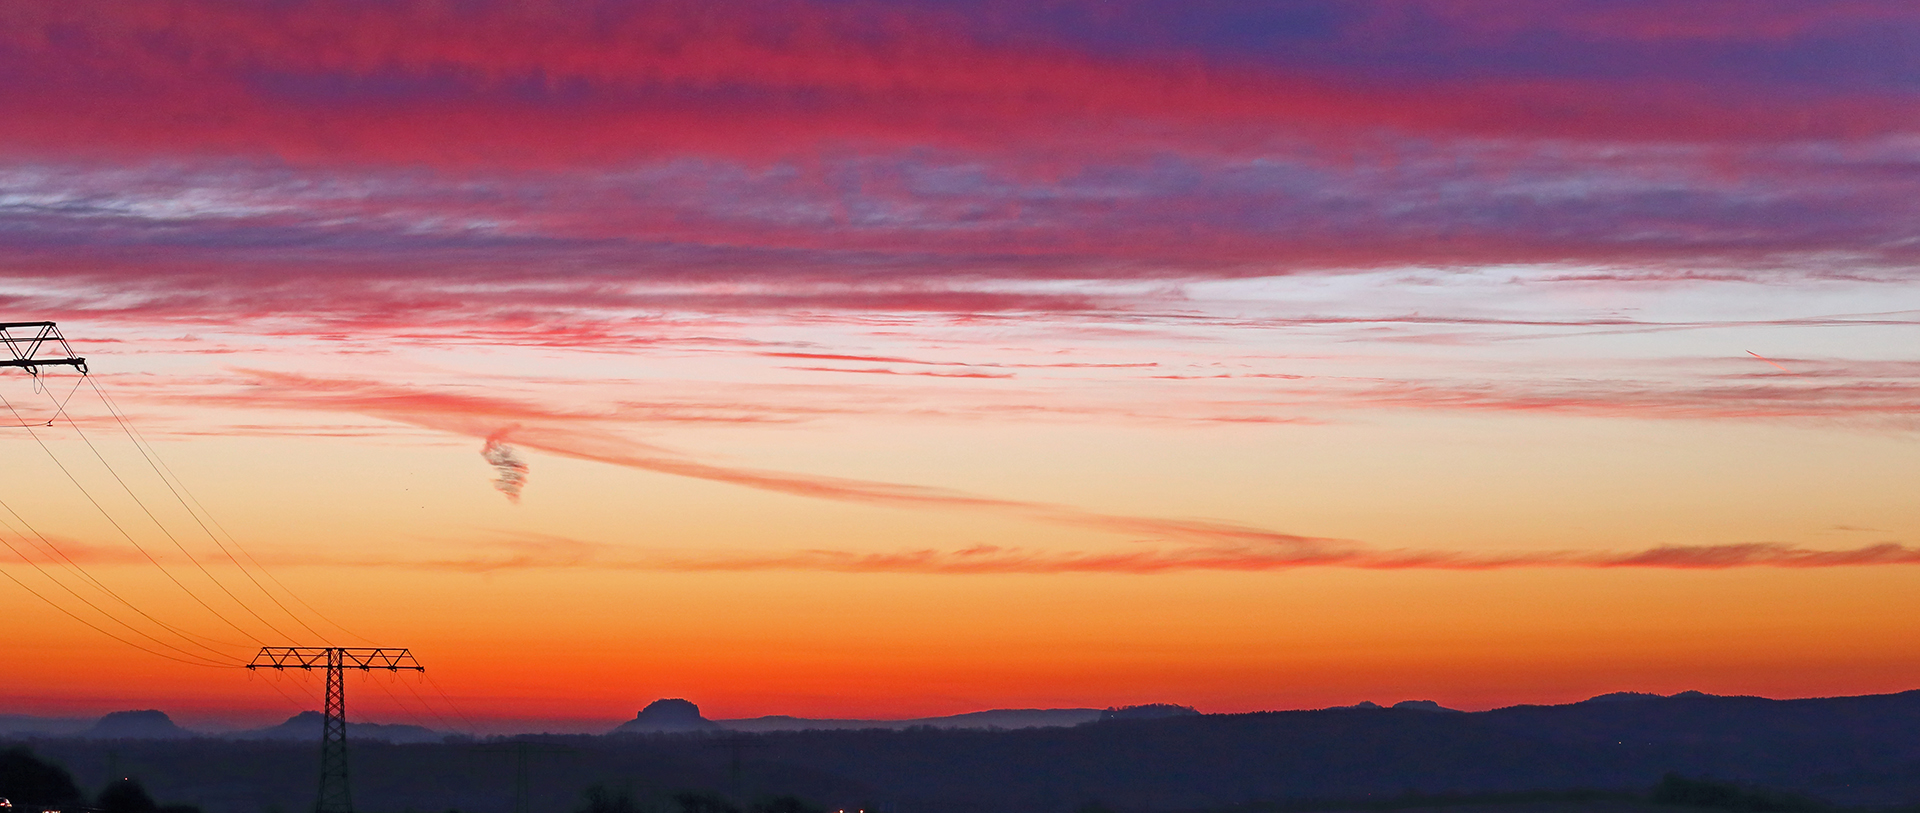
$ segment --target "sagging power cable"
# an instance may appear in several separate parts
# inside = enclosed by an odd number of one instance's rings
[[[130,534],[78,479],[34,430],[31,424],[26,423],[11,403],[0,394],[0,404],[10,412],[68,479],[109,523],[114,529],[182,591],[216,618],[257,643],[259,639],[236,624],[210,605],[169,570]],[[229,646],[243,646],[239,644],[208,638],[207,640]]]
[[[247,549],[240,542],[198,498],[184,480],[177,475],[152,443],[128,418],[115,399],[90,376],[82,376],[142,454],[174,495],[219,546],[219,539],[208,526],[208,522],[256,569],[290,598],[323,622],[362,642],[370,640],[344,627],[314,607],[279,579]],[[278,606],[304,628],[327,643],[331,642],[282,603],[221,545],[221,550]]]
[[[88,384],[145,461],[175,499],[228,560],[265,596],[283,613],[323,642],[331,645],[332,641],[294,613],[239,561],[201,516],[204,506],[197,512],[182,493],[187,486],[182,481],[176,489],[177,476],[171,476],[170,468],[163,468],[164,464],[159,458],[157,449],[150,449],[151,444],[145,442],[103,390],[93,381],[91,376],[83,376],[82,380]],[[254,559],[255,565],[272,580],[272,575]],[[289,590],[288,593],[298,601],[298,597]],[[72,418],[68,416],[68,422],[72,425]],[[236,541],[233,547],[240,548]],[[212,519],[210,512],[207,519]]]
[[[69,417],[68,424],[120,487],[134,503],[189,562],[236,604],[280,638],[285,639],[289,637],[240,598],[206,567],[204,563],[200,562],[133,490],[123,477],[114,468],[80,426]],[[236,624],[222,617],[226,622],[244,635],[254,636]],[[255,643],[263,643],[259,638],[254,637]]]
[[[201,637],[189,633],[150,614],[121,595],[88,571],[43,533],[4,501],[0,501],[0,508],[27,530],[24,534],[12,528],[12,524],[0,516],[0,523],[12,530],[31,546],[33,538],[37,538],[43,547],[90,586],[145,619],[189,644],[199,647],[223,660],[232,657],[196,639]],[[116,617],[101,611],[110,618],[160,645],[185,653],[186,651],[160,640]],[[43,574],[71,593],[73,589],[41,570]],[[92,603],[75,593],[75,597],[86,603]],[[193,657],[205,658],[195,653],[186,653]],[[38,563],[27,562],[39,569]]]

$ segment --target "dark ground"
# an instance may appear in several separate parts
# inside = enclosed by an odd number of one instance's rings
[[[1307,800],[1384,801],[1418,795],[1578,789],[1644,792],[1668,772],[1766,787],[1852,806],[1892,807],[1920,802],[1920,691],[1895,695],[1791,701],[1707,696],[1639,699],[1465,713],[1364,709],[1198,716],[1013,731],[822,731],[751,735],[737,776],[730,770],[731,748],[702,735],[535,738],[571,751],[532,756],[532,809],[538,813],[572,812],[591,784],[630,789],[641,802],[660,801],[676,790],[707,787],[742,797],[788,792],[838,808],[934,813],[1071,811],[1094,801],[1120,811],[1304,809]],[[67,766],[87,789],[101,786],[110,757],[162,801],[201,805],[208,813],[299,813],[311,806],[315,787],[316,745],[208,740],[160,741],[33,740],[34,751]],[[427,744],[354,743],[352,771],[356,807],[369,811],[509,813],[514,757],[465,741]],[[1534,801],[1545,808],[1502,805],[1485,813],[1645,813],[1631,801]],[[1455,806],[1446,813],[1481,813]]]

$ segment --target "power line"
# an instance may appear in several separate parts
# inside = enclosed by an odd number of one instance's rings
[[[219,664],[185,659],[147,648],[139,644],[120,637],[84,619],[38,592],[7,570],[0,569],[0,573],[35,597],[76,621],[113,640],[155,656],[186,664],[211,668],[235,668],[238,664]]]
[[[205,507],[187,503],[191,494],[150,443],[146,443],[104,389],[90,379],[84,359],[77,357],[54,322],[0,323],[0,367],[20,367],[31,375],[36,392],[46,392],[55,409],[44,425],[53,427],[62,416],[116,483],[192,565],[246,613],[278,636],[286,633],[236,593],[195,556],[136,491],[68,410],[82,383],[88,384],[162,484],[222,553],[281,612],[319,639],[327,638],[265,586],[207,524],[220,525]],[[141,544],[34,429],[34,425],[11,402],[0,396],[1,404],[103,518],[150,563],[205,610],[241,635],[258,640],[254,635],[212,605]],[[180,639],[221,659],[231,657],[208,646],[208,642],[230,647],[237,644],[191,633],[168,624],[115,592],[10,507],[5,510],[29,530],[57,563],[71,570],[81,581]],[[158,644],[197,658],[203,657],[170,645],[92,602],[54,574],[8,543],[8,547],[47,579],[102,616]],[[41,368],[56,365],[73,366],[80,374],[64,398],[57,398],[50,387],[42,387]],[[334,623],[288,588],[237,542],[225,528],[221,528],[237,549],[286,594],[329,623]],[[58,351],[58,359],[42,351]],[[34,540],[23,535],[30,548]]]
[[[130,420],[125,417],[125,412],[117,403],[90,375],[82,378],[101,399],[109,411],[134,440],[136,448],[144,447],[143,455],[150,451],[152,456],[147,459],[150,465],[157,464],[157,471],[163,471],[162,479],[163,483],[169,480],[179,485],[175,495],[179,499],[184,493],[183,507],[189,500],[193,506],[187,509],[199,522],[201,515],[225,536],[234,549],[239,551],[249,562],[287,595],[322,621],[348,635],[364,642],[370,640],[339,624],[307,602],[275,576],[264,564],[260,563],[199,499],[183,479],[174,472],[159,451]],[[304,627],[327,643],[326,637],[313,628],[275,599],[275,603]],[[275,597],[254,579],[254,583],[271,599]],[[253,576],[242,566],[242,572]],[[203,531],[207,524],[201,523]]]
[[[393,701],[395,709],[404,715],[406,719],[419,728],[432,731],[432,727],[428,725],[426,719],[421,716],[387,686],[385,682],[377,680],[369,675],[366,682],[375,684]],[[430,707],[424,707],[428,713],[446,726],[446,721]]]
[[[38,538],[42,547],[51,552],[63,564],[81,578],[82,582],[92,587],[165,629],[197,645],[192,636],[144,612],[109,587],[97,577],[86,571],[82,566],[23,517],[5,501],[0,500],[0,509],[5,511],[26,528],[27,532]],[[33,539],[22,533],[3,517],[0,517],[0,523],[17,535],[32,548]]]
[[[130,499],[189,562],[244,611],[277,635],[285,634],[226,585],[190,551],[117,470],[66,409],[82,382],[88,384],[159,480],[226,558],[279,610],[315,636],[326,638],[286,605],[241,562],[213,530],[215,526],[263,574],[289,596],[325,622],[353,634],[318,611],[281,582],[229,532],[161,458],[156,448],[139,434],[106,392],[87,375],[85,360],[74,356],[53,322],[0,323],[0,342],[13,358],[0,360],[0,366],[22,367],[32,376],[39,391],[39,365],[73,365],[82,375],[65,399],[56,399],[54,415],[44,425],[52,427],[61,416]],[[321,776],[316,813],[352,813],[348,782],[344,670],[425,671],[407,649],[328,647],[262,647],[245,669],[324,668],[326,688],[322,729]],[[147,550],[82,483],[10,401],[0,395],[0,401],[97,512],[152,565],[213,616],[248,638],[255,637],[206,601]],[[221,653],[152,616],[114,592],[4,503],[0,504],[84,581],[186,641],[216,654]],[[34,569],[95,612],[170,649],[204,660],[158,639],[99,607],[40,564],[40,551],[30,558],[1,535],[0,542]],[[0,570],[7,578],[62,613],[119,642],[160,657],[198,665],[217,665],[174,657],[115,635],[59,604],[7,571]],[[409,684],[406,688],[429,714],[452,727],[431,702]],[[382,682],[378,684],[401,712],[422,722],[404,700]],[[39,350],[51,343],[65,351],[65,358],[39,358]],[[38,329],[31,338],[14,337],[7,331],[22,328]],[[435,687],[454,713],[465,717],[436,682]],[[296,707],[300,705],[275,682],[269,686]],[[31,549],[32,541],[22,533],[21,539]]]
[[[424,696],[410,683],[402,681],[401,685],[437,720],[447,729],[457,732],[462,732],[462,728],[451,720],[441,714],[428,699]],[[469,727],[463,732],[472,735],[476,733]],[[449,708],[450,713],[454,711],[450,706]]]
[[[97,447],[76,422],[69,415],[68,424],[101,464],[133,501],[149,518],[161,532],[197,569],[246,612],[268,628],[274,634],[284,639],[289,637],[237,596],[191,553],[134,491],[111,465]],[[244,634],[248,633],[229,621],[228,624]]]
[[[86,372],[86,359],[75,356],[54,322],[49,321],[0,323],[0,345],[4,345],[12,357],[0,361],[0,367],[17,367],[23,369],[37,379],[40,366],[72,366],[83,374]],[[56,343],[64,355],[52,358],[39,357],[40,349]],[[37,333],[31,336],[13,336],[11,330],[37,328]]]
[[[148,639],[158,645],[175,651],[184,656],[205,662],[199,665],[216,666],[224,666],[233,664],[222,664],[218,662],[168,643],[134,626],[99,607],[80,594],[71,587],[49,573],[37,562],[23,553],[4,537],[0,535],[0,545],[4,545],[11,552],[54,584],[60,587],[90,609],[126,628],[130,631]],[[74,615],[38,593],[27,588],[38,597],[71,616]],[[18,579],[9,573],[9,578],[25,587]],[[113,636],[109,633],[110,637],[120,640],[117,636]],[[217,651],[209,649],[217,655]]]
[[[267,679],[262,681],[271,688],[278,694],[289,702],[297,711],[303,713],[310,710],[305,705],[281,688],[275,679]],[[253,673],[250,669],[250,677]]]
[[[76,393],[81,383],[89,378],[84,371],[76,377],[74,385],[64,399],[54,398],[51,389],[44,386],[44,381],[36,373],[33,378],[33,388],[35,392],[47,394],[55,407],[54,415],[39,425],[52,426],[66,412],[66,408]]]
[[[421,674],[435,691],[446,703],[451,711],[467,723],[469,733],[478,736],[479,728],[475,723],[441,686],[431,673],[423,672]]]
[[[269,677],[268,681],[279,687],[292,686],[310,707],[302,710],[309,710],[324,707],[324,700],[309,687],[300,682],[295,681],[280,673],[276,670],[274,674]],[[258,670],[250,670],[251,673]]]
[[[117,411],[97,385],[92,383],[92,376],[82,376],[81,380],[87,382],[140,454],[163,484],[223,554],[283,613],[325,643],[332,644],[327,638],[290,610],[261,583],[226,547],[188,503],[156,462],[157,450],[151,455],[132,430],[128,421]],[[70,415],[67,420],[72,424]]]
[[[139,615],[190,644],[212,653],[220,659],[231,659],[231,656],[209,646],[200,639],[221,643],[219,641],[190,633],[161,620],[137,606],[110,588],[96,577],[89,573],[76,561],[5,502],[0,500],[0,508],[10,514],[48,549],[52,552],[87,583]],[[160,644],[184,652],[136,629],[124,622],[119,623]],[[55,580],[55,584],[60,584],[71,593],[71,588],[65,588],[64,584]],[[87,601],[76,593],[76,598]],[[26,536],[22,534],[22,540],[28,540]],[[204,657],[196,654],[192,657]],[[0,523],[4,523],[4,519],[0,519]],[[10,529],[12,524],[6,523]]]
[[[345,683],[345,669],[401,671],[424,671],[407,648],[263,647],[245,668],[298,669],[324,669],[326,684],[326,707],[322,730],[321,775],[315,813],[352,813],[348,776]]]
[[[12,413],[54,463],[107,521],[151,563],[192,599],[224,623],[257,642],[257,638],[235,624],[209,605],[175,576],[138,542],[99,502],[72,473],[31,426],[23,420],[10,402],[0,395],[0,404]],[[217,642],[230,646],[241,646],[228,642]]]

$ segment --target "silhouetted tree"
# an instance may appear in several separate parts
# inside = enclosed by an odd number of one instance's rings
[[[579,809],[579,813],[639,813],[639,808],[628,789],[614,789],[602,784],[596,784],[583,791],[583,806]]]
[[[674,794],[672,798],[682,813],[740,813],[740,808],[715,793],[700,791],[687,791]]]
[[[139,782],[129,777],[112,782],[100,792],[96,802],[96,807],[105,813],[158,813],[159,806]]]
[[[1827,805],[1800,795],[1745,788],[1732,784],[1701,779],[1690,779],[1675,773],[1667,773],[1649,796],[1651,801],[1664,804],[1710,808],[1748,813],[1810,813],[1826,809]]]
[[[63,807],[77,805],[83,797],[68,771],[56,765],[40,760],[25,746],[16,746],[0,750],[0,798],[7,798],[17,806]]]

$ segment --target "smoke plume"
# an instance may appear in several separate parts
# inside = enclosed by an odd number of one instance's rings
[[[502,430],[487,437],[481,453],[484,459],[494,467],[497,476],[492,485],[507,497],[510,502],[517,504],[528,477],[529,468],[525,462],[518,458],[514,448],[505,441],[506,431]]]

